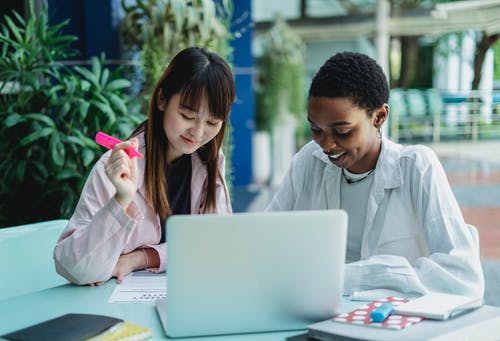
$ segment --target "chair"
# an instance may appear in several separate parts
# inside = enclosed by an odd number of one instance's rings
[[[38,223],[4,228],[0,229],[0,269],[1,273],[0,288],[0,300],[24,294],[49,288],[67,283],[67,280],[60,276],[56,273],[52,254],[55,245],[68,220],[54,220]]]

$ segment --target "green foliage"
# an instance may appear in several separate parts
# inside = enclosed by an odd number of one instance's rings
[[[496,80],[500,80],[500,40],[493,45],[494,55],[494,79]]]
[[[288,110],[301,120],[305,109],[305,91],[304,87],[305,69],[305,45],[300,38],[282,19],[278,18],[276,22],[267,35],[264,47],[264,53],[258,63],[260,86],[257,92],[257,130],[268,130],[282,109]]]
[[[125,11],[125,16],[122,22],[121,29],[125,43],[130,47],[135,46],[140,47],[142,54],[142,60],[146,76],[146,89],[149,90],[159,78],[171,58],[179,51],[187,47],[194,46],[204,47],[228,59],[232,52],[229,43],[231,36],[229,28],[229,22],[232,11],[232,2],[228,0],[222,0],[219,7],[213,0],[136,0],[134,4],[127,5],[128,1],[122,0],[122,6]]]
[[[48,25],[47,15],[48,9],[45,5],[40,13],[35,14],[32,5],[30,18],[26,21],[15,11],[12,16],[4,16],[0,29],[1,56],[0,61],[0,119],[3,123],[0,128],[0,225],[13,225],[58,218],[68,218],[73,210],[84,182],[92,165],[104,151],[93,142],[93,136],[100,130],[123,137],[127,136],[137,124],[144,119],[139,113],[130,113],[124,90],[130,86],[128,81],[119,77],[118,70],[113,72],[103,67],[104,57],[92,59],[90,68],[79,67],[69,68],[57,61],[72,55],[69,45],[77,37],[62,34],[61,30],[68,21],[52,26]]]

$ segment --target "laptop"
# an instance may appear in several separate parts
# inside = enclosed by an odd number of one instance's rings
[[[167,337],[188,337],[293,330],[305,329],[309,324],[327,319],[340,312],[342,300],[347,228],[347,214],[341,210],[236,213],[231,215],[176,215],[167,219],[167,299],[156,302],[156,308]]]

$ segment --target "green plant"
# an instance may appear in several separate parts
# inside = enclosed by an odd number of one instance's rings
[[[49,27],[47,19],[48,7],[44,6],[39,14],[35,14],[31,1],[29,20],[25,20],[15,11],[11,17],[5,15],[0,27],[0,41],[2,45],[0,63],[0,119],[3,123],[0,129],[0,225],[15,225],[36,221],[70,217],[90,168],[104,150],[93,142],[93,136],[100,130],[125,138],[144,117],[137,113],[131,112],[124,91],[131,84],[120,76],[118,69],[113,72],[103,67],[104,56],[92,58],[90,69],[82,67],[67,68],[59,60],[72,55],[69,45],[77,37],[62,34],[61,30],[68,21]]]
[[[206,48],[220,55],[225,58],[229,58],[232,52],[229,43],[231,36],[229,28],[229,22],[232,11],[232,2],[228,0],[222,0],[219,7],[213,0],[136,0],[134,4],[123,0],[120,2],[125,12],[125,16],[122,22],[121,29],[125,44],[131,47],[136,46],[141,49],[143,64],[146,76],[146,89],[149,90],[160,76],[171,58],[179,51],[190,46],[197,46]]]
[[[282,109],[285,109],[292,113],[301,121],[303,120],[303,114],[305,110],[305,89],[304,85],[305,71],[305,45],[299,36],[288,26],[284,20],[278,17],[273,26],[265,37],[264,46],[264,52],[258,63],[260,84],[259,90],[257,92],[257,130],[269,130]]]

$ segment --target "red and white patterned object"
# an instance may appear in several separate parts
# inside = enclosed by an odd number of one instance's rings
[[[382,323],[378,322],[372,322],[370,315],[373,310],[384,303],[390,302],[396,306],[397,305],[410,301],[407,299],[390,296],[385,298],[377,300],[362,306],[348,313],[335,316],[333,320],[337,322],[349,323],[368,326],[395,329],[402,329],[417,323],[423,320],[423,317],[394,314],[389,315]]]

